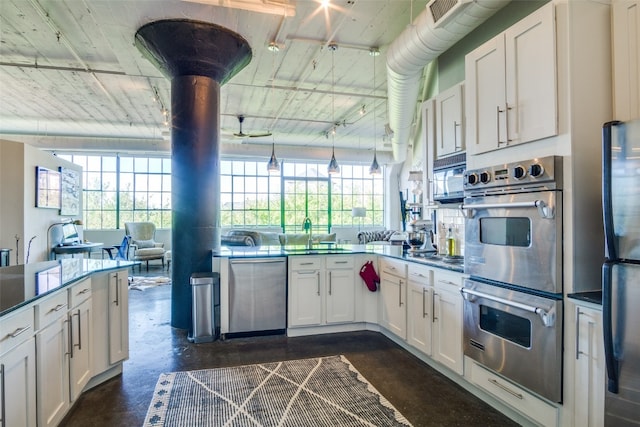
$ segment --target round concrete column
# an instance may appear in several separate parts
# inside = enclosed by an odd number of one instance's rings
[[[185,20],[164,20],[148,24],[140,28],[136,34],[136,45],[167,77],[171,78],[172,168],[172,304],[171,323],[173,327],[188,329],[191,325],[192,298],[189,280],[192,273],[212,271],[212,250],[219,249],[220,240],[219,221],[220,204],[219,143],[219,105],[220,87],[251,61],[251,50],[246,40],[234,32],[214,24]]]

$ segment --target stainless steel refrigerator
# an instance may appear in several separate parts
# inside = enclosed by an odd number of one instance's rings
[[[607,389],[605,395],[605,426],[640,426],[640,120],[627,122],[608,122],[603,127],[603,202],[606,261],[602,269],[603,307],[603,327],[607,376]]]

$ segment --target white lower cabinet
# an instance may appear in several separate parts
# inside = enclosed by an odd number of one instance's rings
[[[535,422],[537,424],[547,427],[558,426],[558,408],[557,408],[525,390],[521,388],[516,384],[483,367],[471,359],[467,357],[467,371],[465,375],[470,381],[496,398]]]
[[[68,314],[69,329],[70,377],[70,401],[75,401],[89,381],[92,375],[92,355],[91,334],[92,316],[91,279],[86,279],[81,282],[69,288],[69,305],[71,308]]]
[[[439,269],[434,272],[434,283],[433,304],[434,308],[433,319],[433,355],[434,359],[458,374],[463,375],[463,328],[463,300],[459,291],[462,285],[462,274]]]
[[[38,331],[36,335],[36,354],[38,425],[42,427],[58,425],[70,407],[69,378],[69,357],[70,353],[69,338],[68,305],[66,292],[60,292],[38,303],[36,307],[36,317]]]
[[[33,427],[37,425],[36,396],[36,351],[35,340],[33,336],[34,326],[33,307],[29,306],[9,315],[0,322],[0,328],[3,332],[0,338],[0,405],[2,418],[0,425],[5,426],[16,426]]]
[[[574,426],[587,427],[596,427],[604,425],[604,407],[605,373],[604,348],[602,333],[602,313],[600,309],[574,304],[575,328],[574,370],[573,398],[574,406],[573,410]]]
[[[288,322],[290,327],[305,326],[316,326],[340,323],[347,323],[355,321],[355,278],[353,258],[351,255],[345,256],[302,256],[289,258],[289,318]]]
[[[353,322],[355,319],[355,278],[353,256],[327,256],[326,261],[326,323],[342,323]]]
[[[407,325],[407,342],[425,354],[431,356],[432,354],[432,333],[433,311],[433,270],[424,266],[420,266],[415,264],[409,264],[408,269],[408,294],[407,302],[408,306]]]
[[[402,339],[406,339],[407,311],[406,298],[407,300],[407,278],[406,273],[407,269],[406,262],[388,258],[382,258],[380,261],[380,272],[381,326],[382,326]]]
[[[128,358],[129,339],[128,324],[128,271],[125,269],[114,271],[93,274],[91,282],[92,292],[92,308],[93,312],[91,329],[92,333],[92,368],[95,376],[107,371]]]

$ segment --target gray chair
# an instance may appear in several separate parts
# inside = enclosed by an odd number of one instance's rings
[[[151,222],[127,222],[125,225],[125,234],[132,237],[130,244],[132,251],[129,259],[135,261],[146,261],[147,271],[149,270],[149,261],[157,259],[162,260],[162,266],[164,269],[164,262],[165,254],[164,243],[156,242],[155,237],[156,226]]]

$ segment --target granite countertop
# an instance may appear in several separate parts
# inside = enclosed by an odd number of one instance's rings
[[[446,262],[443,257],[437,257],[429,258],[414,256],[406,252],[401,245],[349,245],[345,244],[323,245],[321,244],[309,249],[304,246],[263,246],[249,247],[245,246],[229,247],[224,247],[219,250],[213,252],[213,257],[242,258],[255,258],[285,256],[332,255],[372,254],[385,256],[404,260],[415,263],[444,269],[460,273],[464,273],[464,266],[461,259],[454,263]]]
[[[585,292],[581,292],[573,293],[567,295],[569,298],[586,302],[602,305],[602,291],[589,291]]]
[[[49,261],[3,267],[0,268],[0,317],[18,308],[33,302],[42,297],[74,283],[96,272],[114,270],[139,264],[139,262],[73,258],[68,258],[55,261]]]

